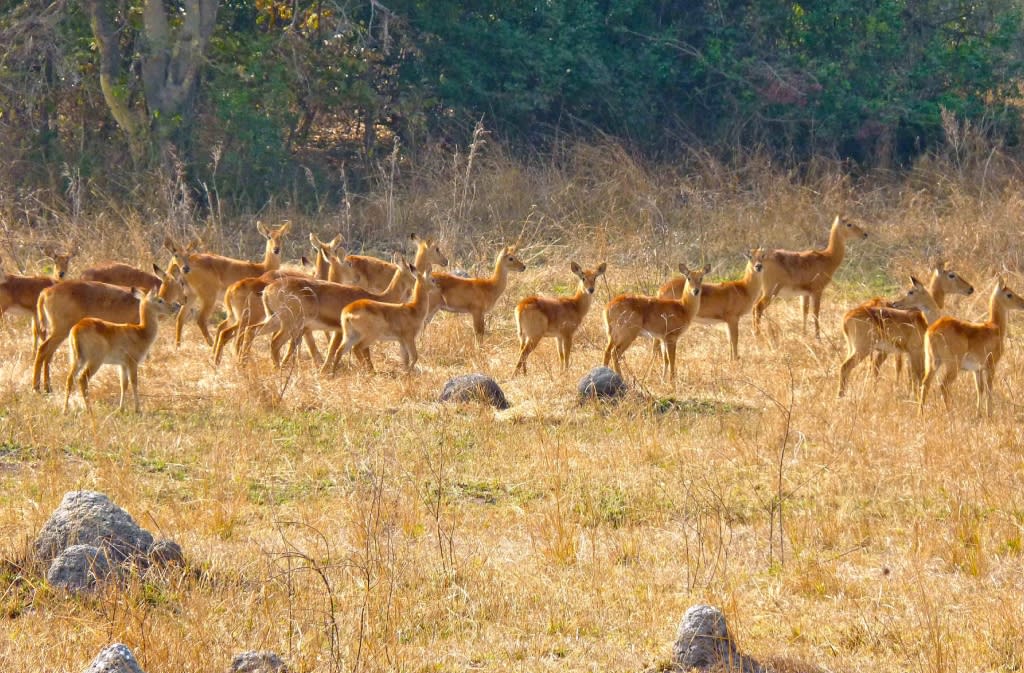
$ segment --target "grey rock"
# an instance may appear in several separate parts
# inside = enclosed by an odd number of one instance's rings
[[[680,624],[673,650],[672,662],[677,670],[688,671],[695,669],[703,671],[712,670],[733,673],[765,673],[766,669],[755,660],[739,652],[727,627],[726,619],[721,611],[711,606],[698,604],[688,609],[684,615]]]
[[[235,655],[232,661],[230,673],[288,673],[288,668],[276,653],[268,651],[248,651]]]
[[[510,408],[510,406],[500,386],[490,377],[480,373],[472,373],[450,379],[445,385],[439,398],[441,402],[455,401],[460,402],[483,402],[502,410]]]
[[[41,561],[51,561],[70,545],[85,544],[106,549],[110,561],[120,563],[131,557],[144,556],[153,544],[153,535],[140,527],[127,512],[115,504],[104,494],[91,491],[73,491],[65,494],[60,505],[43,527],[33,544],[34,555]]]
[[[144,673],[129,648],[123,644],[117,643],[104,648],[82,673]]]
[[[47,580],[50,585],[67,589],[71,591],[80,591],[93,588],[97,582],[105,580],[113,570],[104,550],[95,546],[82,544],[69,546],[54,558],[47,573]]]
[[[153,543],[148,552],[148,558],[150,563],[156,566],[166,566],[174,564],[185,566],[185,561],[183,551],[180,545],[171,539],[160,539]]]
[[[603,366],[592,368],[579,382],[578,387],[579,398],[581,402],[589,400],[614,400],[622,397],[629,391],[629,387],[621,377],[611,369]]]

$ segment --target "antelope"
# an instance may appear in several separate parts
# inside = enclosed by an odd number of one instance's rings
[[[139,309],[139,300],[132,292],[114,285],[93,281],[69,280],[54,285],[41,292],[37,303],[37,316],[41,325],[49,325],[49,333],[36,350],[33,369],[33,390],[50,392],[50,365],[54,354],[61,343],[66,339],[74,325],[83,318],[93,317],[116,323],[129,323],[137,317]],[[181,270],[177,269],[173,277],[159,271],[162,282],[157,294],[165,301],[176,292],[184,292],[185,281]]]
[[[439,310],[458,313],[469,313],[472,317],[474,331],[478,340],[483,337],[485,329],[484,316],[494,305],[507,286],[507,275],[509,270],[521,272],[527,267],[516,255],[516,248],[508,245],[497,254],[492,275],[487,278],[467,278],[445,273],[435,273],[433,277],[437,288],[432,291],[426,322]]]
[[[25,314],[32,315],[33,350],[37,347],[40,339],[45,337],[36,313],[36,306],[40,293],[45,289],[64,279],[67,273],[73,253],[47,253],[53,258],[54,266],[50,277],[9,274],[0,269],[0,316]]]
[[[290,359],[299,338],[308,330],[322,330],[337,332],[341,329],[340,318],[342,310],[349,304],[360,299],[371,299],[391,302],[403,300],[413,282],[412,267],[406,263],[398,267],[385,293],[376,294],[359,287],[324,281],[294,277],[282,277],[268,285],[263,294],[263,304],[266,317],[263,322],[250,329],[258,329],[258,334],[274,331],[271,341],[271,355],[275,366],[281,366],[280,350],[286,341],[290,343],[286,359]],[[333,340],[324,364],[327,368],[338,348]],[[359,357],[364,358],[369,355],[359,350]]]
[[[347,255],[344,259],[348,263],[345,276],[336,281],[351,285],[357,285],[377,294],[383,293],[390,283],[399,267],[397,262],[389,262],[373,257],[358,255]],[[448,263],[446,256],[442,253],[437,242],[432,239],[421,239],[414,233],[410,235],[410,240],[418,244],[413,263],[416,269],[428,268],[433,264],[446,267]]]
[[[1001,276],[997,281],[989,301],[989,320],[981,323],[963,321],[948,317],[942,317],[928,327],[925,336],[925,373],[921,384],[919,402],[919,414],[923,414],[930,383],[940,368],[946,368],[939,386],[947,409],[951,409],[950,387],[962,369],[974,372],[977,397],[977,416],[981,417],[983,396],[987,403],[987,414],[990,418],[993,413],[992,387],[994,382],[995,368],[1003,354],[1009,310],[1024,310],[1024,299],[1006,286]]]
[[[120,366],[120,400],[118,409],[123,410],[127,388],[130,382],[133,391],[135,414],[140,412],[140,404],[138,386],[138,366],[145,358],[157,335],[159,316],[176,314],[181,308],[179,304],[166,302],[154,289],[143,294],[134,287],[130,292],[138,303],[138,324],[113,322],[91,317],[84,318],[75,324],[70,333],[70,342],[72,361],[66,384],[64,412],[68,411],[72,388],[76,380],[87,410],[89,406],[87,390],[89,381],[105,363]]]
[[[701,288],[701,299],[699,309],[695,319],[699,323],[726,323],[730,344],[731,359],[739,360],[738,343],[738,324],[741,317],[749,312],[762,291],[762,279],[765,259],[767,252],[761,248],[757,248],[744,255],[748,261],[742,279],[715,283],[704,283]],[[664,299],[678,299],[682,296],[686,281],[685,277],[677,277],[668,281],[659,288],[658,297]],[[659,348],[659,343],[655,340],[655,348]]]
[[[838,397],[844,396],[849,374],[862,361],[874,352],[883,354],[894,353],[907,353],[909,361],[912,384],[920,384],[924,369],[924,338],[928,325],[939,318],[939,308],[930,291],[915,277],[911,276],[912,286],[902,298],[887,305],[877,301],[866,302],[847,312],[843,320],[843,330],[847,345],[848,356],[841,365]],[[874,362],[876,376],[881,359]]]
[[[606,367],[612,361],[614,370],[621,375],[620,362],[622,355],[640,334],[654,337],[662,342],[663,378],[674,381],[675,377],[676,348],[679,337],[686,331],[699,311],[701,300],[703,276],[710,271],[710,264],[699,270],[691,270],[681,263],[680,268],[686,279],[682,297],[677,300],[638,295],[621,295],[616,297],[605,307],[604,320],[608,339],[603,362]]]
[[[226,318],[218,326],[215,334],[213,353],[215,366],[219,365],[224,346],[237,335],[241,335],[235,343],[236,357],[249,350],[247,341],[253,337],[253,331],[250,327],[262,323],[266,317],[262,300],[265,289],[272,282],[283,276],[309,277],[302,273],[278,269],[254,278],[246,278],[235,282],[226,289],[223,302],[227,312]],[[344,265],[335,254],[339,248],[342,238],[340,234],[328,243],[321,242],[315,234],[310,233],[310,241],[316,253],[314,278],[321,280],[335,280],[341,277]],[[320,362],[321,356],[311,332],[306,331],[303,338],[315,361]]]
[[[594,269],[585,270],[574,260],[570,265],[570,270],[580,281],[576,294],[570,297],[529,296],[521,300],[515,308],[515,317],[520,345],[520,357],[514,373],[526,373],[526,359],[546,335],[556,337],[558,355],[564,372],[568,369],[573,337],[589,310],[595,290],[596,280],[606,272],[606,264],[602,263]]]
[[[954,271],[947,268],[945,261],[939,260],[934,263],[927,288],[928,292],[935,302],[936,307],[940,310],[944,308],[946,295],[948,294],[972,295],[974,291],[973,286],[961,276]],[[876,375],[889,354],[884,351],[878,351],[875,356],[874,369]],[[902,359],[898,353],[895,361],[897,381],[899,380],[902,368]],[[883,301],[876,298],[861,305],[862,306]],[[891,307],[894,302],[888,302]],[[919,384],[920,380],[914,382]]]
[[[350,304],[341,312],[342,339],[338,356],[342,356],[350,350],[368,352],[369,346],[377,341],[392,340],[399,342],[403,362],[407,373],[411,373],[418,359],[416,340],[424,325],[429,306],[429,294],[436,281],[428,269],[415,269],[416,279],[411,300],[405,303],[388,303],[365,299]],[[372,363],[367,356],[364,360],[372,372]]]
[[[257,230],[266,240],[263,262],[250,262],[208,253],[191,253],[178,247],[168,238],[164,243],[171,251],[175,259],[185,271],[191,291],[192,298],[199,303],[196,323],[208,345],[212,346],[214,342],[209,332],[208,321],[218,299],[231,284],[244,278],[256,277],[279,268],[282,242],[284,237],[290,229],[290,222],[285,222],[280,228],[269,230],[261,223],[257,223]],[[187,310],[178,313],[175,328],[175,343],[179,346]]]
[[[833,275],[842,262],[845,254],[847,240],[858,238],[867,238],[868,234],[859,226],[837,215],[831,227],[828,246],[823,250],[790,251],[786,250],[772,250],[765,255],[763,262],[762,294],[754,306],[753,312],[755,333],[760,334],[760,323],[762,316],[774,297],[795,295],[800,296],[803,316],[803,329],[805,333],[809,307],[813,313],[816,338],[820,338],[819,316],[822,293],[831,281]]]

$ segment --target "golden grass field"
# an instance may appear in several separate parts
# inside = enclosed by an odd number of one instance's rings
[[[466,215],[480,226],[475,235],[442,220],[428,231],[430,195],[413,191],[399,197],[394,226],[439,235],[454,263],[484,271],[499,243],[520,237],[528,272],[513,276],[477,349],[467,317],[440,313],[422,337],[418,372],[403,376],[394,345],[374,349],[378,375],[344,367],[334,379],[315,374],[307,354],[296,367],[272,370],[263,340],[246,366],[229,359],[216,371],[194,325],[176,350],[167,323],[140,375],[144,413],[116,414],[117,375],[108,367],[93,382],[94,412],[61,413],[66,346],[54,362],[55,395],[32,394],[29,323],[14,319],[0,335],[0,609],[0,671],[78,672],[108,643],[129,644],[147,673],[226,671],[234,652],[275,649],[295,671],[638,671],[667,662],[679,617],[694,602],[723,608],[743,650],[759,658],[790,657],[834,671],[1017,671],[1024,665],[1024,468],[1022,457],[1024,316],[1013,315],[1007,352],[997,371],[995,419],[975,420],[973,384],[961,375],[951,416],[935,394],[922,418],[889,364],[875,383],[866,364],[854,372],[847,399],[836,401],[843,310],[875,294],[894,294],[908,273],[927,274],[929,259],[940,255],[978,287],[974,297],[953,297],[947,312],[977,320],[985,311],[996,271],[1024,290],[1019,239],[1024,203],[1008,163],[986,183],[972,165],[923,165],[907,176],[855,182],[828,168],[797,176],[762,166],[730,171],[710,162],[693,174],[658,175],[616,155],[598,154],[553,177],[480,161]],[[768,312],[781,331],[777,343],[752,338],[749,319],[741,322],[741,361],[730,363],[724,329],[697,325],[681,339],[677,385],[664,384],[648,341],[639,340],[626,355],[626,378],[654,397],[680,402],[664,414],[638,399],[609,407],[576,405],[575,382],[603,356],[602,306],[621,290],[654,290],[677,261],[711,262],[716,279],[740,272],[742,251],[756,245],[801,248],[823,245],[833,214],[856,216],[871,238],[855,243],[824,301],[821,341],[801,335],[798,302],[778,299]],[[32,539],[67,490],[102,490],[146,528],[179,541],[191,567],[76,598],[51,590],[25,560]],[[570,373],[559,374],[553,339],[546,340],[531,358],[527,377],[510,377],[518,355],[511,308],[527,293],[571,290],[570,260],[610,265],[574,349]],[[160,238],[157,225],[136,221],[126,231],[112,219],[88,228],[68,223],[58,234],[80,243],[79,267],[105,259],[120,239],[126,260],[144,262]],[[515,406],[504,412],[435,403],[445,379],[472,370],[493,374]],[[310,229],[326,233],[337,221],[296,218],[284,254],[296,258]],[[221,250],[256,258],[255,238],[230,239],[203,232]]]

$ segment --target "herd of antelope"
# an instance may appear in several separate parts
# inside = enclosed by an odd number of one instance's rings
[[[371,345],[382,340],[398,341],[405,371],[412,371],[418,359],[416,339],[438,310],[470,314],[477,339],[485,334],[485,317],[506,289],[509,272],[526,270],[513,246],[499,250],[490,277],[471,278],[432,270],[449,264],[437,242],[412,236],[416,249],[412,262],[397,254],[391,262],[344,252],[340,235],[327,243],[309,234],[316,256],[314,274],[281,267],[282,244],[291,226],[288,222],[275,230],[256,225],[266,242],[263,262],[252,262],[196,251],[197,241],[184,248],[168,238],[171,263],[150,273],[116,262],[84,270],[78,279],[67,279],[71,254],[48,253],[55,263],[52,278],[0,273],[0,313],[26,313],[31,315],[34,351],[33,389],[50,393],[50,363],[60,344],[69,339],[71,356],[64,406],[66,412],[75,382],[88,408],[88,383],[104,363],[120,367],[120,409],[130,383],[136,411],[140,410],[137,370],[156,338],[159,316],[176,315],[175,344],[180,345],[185,321],[192,315],[217,364],[231,339],[238,359],[248,356],[255,336],[271,334],[270,353],[275,367],[292,359],[303,341],[323,374],[335,372],[342,357],[350,352],[372,371]],[[681,275],[664,283],[656,296],[625,294],[612,298],[603,313],[607,341],[603,361],[620,373],[622,356],[639,335],[652,337],[662,360],[665,380],[675,381],[677,342],[694,321],[726,324],[732,360],[738,359],[739,318],[750,312],[757,335],[766,310],[776,296],[800,296],[805,332],[809,311],[813,316],[815,336],[820,337],[819,316],[823,291],[844,259],[847,241],[868,237],[860,226],[838,215],[832,224],[827,248],[802,251],[754,249],[749,254],[742,279],[705,284],[709,265],[695,271],[680,263]],[[996,366],[1003,355],[1008,310],[1024,308],[1024,301],[999,278],[990,297],[988,321],[970,322],[940,315],[947,294],[973,294],[974,287],[942,262],[934,263],[928,285],[911,276],[912,287],[895,302],[874,298],[846,312],[842,323],[848,354],[840,369],[838,396],[844,396],[850,373],[862,360],[870,358],[876,375],[887,356],[895,354],[899,379],[903,354],[909,362],[909,380],[917,392],[920,414],[934,376],[942,369],[940,388],[947,408],[951,406],[950,389],[960,370],[973,371],[977,390],[977,413],[993,414],[992,389]],[[606,274],[606,263],[588,270],[573,261],[569,268],[579,281],[577,293],[568,297],[528,296],[517,303],[514,315],[521,349],[514,374],[526,374],[526,361],[545,336],[555,337],[561,368],[567,370],[574,336],[590,309],[598,278]],[[208,323],[219,301],[227,314],[212,336]],[[331,332],[327,355],[321,356],[313,332]]]

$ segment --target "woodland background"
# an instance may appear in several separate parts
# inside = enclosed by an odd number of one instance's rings
[[[901,173],[929,155],[963,161],[955,126],[985,146],[976,159],[1015,155],[1020,143],[1020,80],[1024,66],[1022,3],[1017,0],[824,0],[804,3],[769,0],[498,2],[335,0],[15,0],[0,8],[0,213],[19,230],[111,211],[170,224],[216,216],[221,224],[277,206],[294,213],[352,212],[365,194],[401,191],[444,172],[445,190],[484,138],[522,171],[562,168],[585,146],[614,147],[649,169],[667,165],[684,172],[710,159],[742,168],[753,156],[799,178],[821,157],[855,178],[881,169]],[[441,228],[454,217],[465,227],[490,216],[485,212],[450,212],[419,214]],[[372,238],[390,217],[387,213],[360,234]]]

